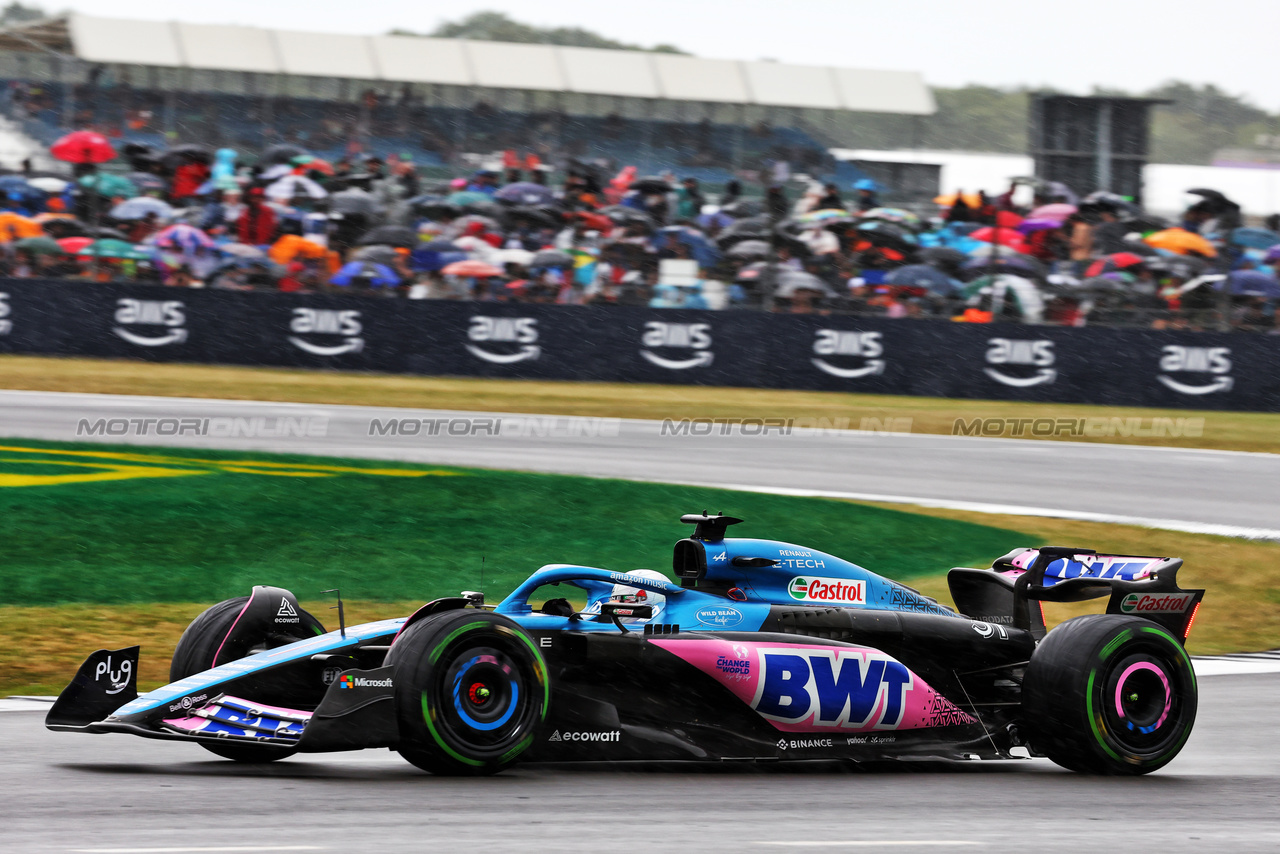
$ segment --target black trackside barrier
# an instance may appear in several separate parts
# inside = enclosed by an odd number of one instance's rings
[[[806,389],[965,398],[1088,403],[1151,407],[1261,411],[1280,411],[1280,336],[1121,329],[1075,328],[833,316],[385,299],[370,296],[277,294],[36,280],[0,280],[0,352],[131,358],[165,361],[324,368],[418,374]]]

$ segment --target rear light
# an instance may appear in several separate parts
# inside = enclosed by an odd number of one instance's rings
[[[1044,610],[1043,601],[1037,599],[1037,604],[1039,608],[1040,614],[1041,626],[1046,626],[1047,624],[1045,619],[1045,615]]]
[[[1200,607],[1201,603],[1197,602],[1194,607],[1185,627],[1183,637],[1184,645],[1188,638]]]

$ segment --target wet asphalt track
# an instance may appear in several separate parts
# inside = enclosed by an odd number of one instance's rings
[[[218,760],[195,747],[116,736],[82,736],[44,731],[41,712],[0,713],[0,852],[353,851],[870,851],[1072,851],[1093,847],[1132,851],[1274,851],[1280,848],[1280,742],[1276,737],[1280,673],[1204,677],[1198,726],[1182,755],[1163,771],[1142,779],[1090,779],[1062,771],[1046,761],[899,765],[850,771],[821,765],[609,768],[586,766],[523,767],[487,780],[429,778],[386,751],[299,758],[251,769]],[[672,439],[649,422],[623,422],[599,436],[531,436],[518,430],[498,437],[368,437],[368,419],[393,414],[381,409],[0,392],[0,436],[74,440],[78,418],[301,416],[326,419],[325,435],[306,438],[125,437],[132,442],[354,456],[652,479],[893,495],[1275,530],[1280,456],[913,436],[817,435]],[[396,418],[449,418],[476,414],[400,410]]]
[[[706,852],[837,851],[1207,852],[1269,852],[1280,849],[1280,742],[1275,737],[1280,674],[1204,677],[1197,726],[1183,753],[1162,771],[1140,779],[1091,778],[1065,772],[1045,760],[884,766],[850,771],[826,765],[608,768],[588,766],[519,767],[487,780],[427,777],[387,751],[296,758],[265,767],[240,766],[208,756],[199,747],[115,735],[94,736],[46,732],[40,711],[0,713],[0,805],[5,818],[0,850],[14,854],[78,851],[271,851],[364,852],[481,851],[687,851]]]

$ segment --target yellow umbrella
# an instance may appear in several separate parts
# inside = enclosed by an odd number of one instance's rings
[[[10,211],[0,211],[0,240],[7,242],[19,239],[42,236],[44,233],[40,225],[33,220]]]
[[[1217,253],[1212,244],[1202,236],[1181,228],[1175,227],[1150,234],[1144,238],[1144,242],[1151,246],[1178,254],[1185,255],[1194,253],[1204,257],[1216,257]]]
[[[938,196],[933,199],[934,203],[943,206],[948,207],[953,206],[956,202],[957,196],[961,197],[968,206],[972,208],[979,208],[982,204],[981,197],[975,193],[953,193]]]

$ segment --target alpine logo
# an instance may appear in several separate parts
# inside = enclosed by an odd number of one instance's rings
[[[1162,372],[1156,379],[1171,390],[1188,395],[1202,395],[1230,391],[1235,383],[1229,374],[1232,364],[1230,359],[1231,351],[1229,347],[1199,347],[1175,345],[1166,345],[1162,350],[1159,366]],[[1208,383],[1189,383],[1170,377],[1170,373],[1210,375]]]
[[[306,352],[327,357],[362,352],[365,342],[361,336],[363,331],[360,311],[304,308],[293,308],[293,317],[290,323],[290,331],[296,334],[288,336],[288,341],[296,347]],[[323,337],[320,342],[303,339],[300,335],[318,335]]]
[[[470,320],[467,336],[470,341],[482,343],[506,343],[519,345],[514,352],[493,352],[470,343],[464,346],[475,357],[494,364],[511,364],[528,360],[537,360],[542,353],[538,343],[537,319],[522,317],[515,318],[507,317],[473,316]]]
[[[829,329],[817,330],[813,351],[816,356],[840,356],[859,357],[861,365],[841,367],[819,358],[811,359],[812,364],[820,370],[830,375],[846,379],[854,379],[884,374],[886,362],[882,357],[884,351],[881,331],[849,331]]]
[[[793,724],[811,720],[814,725],[850,728],[895,729],[902,722],[907,691],[913,686],[913,675],[903,664],[881,653],[869,651],[850,651],[835,648],[828,650],[785,651],[761,649],[761,676],[752,708],[768,719]]]
[[[282,597],[275,619],[275,623],[282,623],[295,624],[300,623],[300,618],[296,610],[287,599]]]
[[[114,320],[117,325],[112,330],[117,336],[134,345],[148,347],[158,347],[187,342],[188,333],[185,327],[184,302],[173,300],[143,300],[123,298],[118,300]],[[159,327],[163,330],[161,334],[140,334],[123,327],[133,325]]]
[[[12,329],[12,321],[8,319],[11,313],[11,307],[9,303],[10,295],[4,292],[0,292],[0,335],[8,335]]]
[[[1186,611],[1194,599],[1194,594],[1160,594],[1130,593],[1121,600],[1120,609],[1123,613],[1182,613]]]
[[[619,742],[621,734],[620,730],[597,732],[574,732],[566,731],[562,733],[556,730],[548,738],[548,742]]]
[[[639,350],[640,355],[650,363],[668,370],[683,370],[696,367],[708,367],[714,362],[714,353],[709,349],[713,342],[710,323],[694,323],[688,324],[652,321],[646,323],[641,342],[646,349]],[[676,350],[694,350],[694,355],[683,358],[674,358],[661,355],[652,351],[661,347]]]
[[[811,577],[794,577],[788,585],[788,593],[794,599],[805,602],[818,602],[836,604],[865,604],[865,581],[835,578]]]
[[[1029,340],[994,338],[988,340],[989,347],[986,353],[987,366],[983,372],[991,379],[1004,385],[1014,387],[1030,387],[1045,384],[1051,384],[1056,380],[1057,372],[1052,366],[1056,362],[1052,341],[1043,339]],[[1036,369],[1031,373],[1018,373],[1011,375],[992,366],[1023,366]]]

